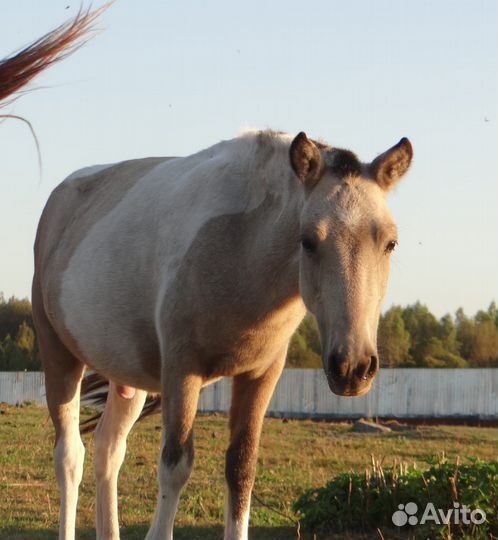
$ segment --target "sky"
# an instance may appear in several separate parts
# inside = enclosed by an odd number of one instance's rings
[[[197,1],[117,0],[97,23],[101,31],[80,50],[43,74],[30,87],[34,89],[4,111],[24,116],[32,123],[40,142],[43,164],[40,178],[35,145],[26,125],[10,120],[0,125],[0,290],[6,296],[29,296],[33,269],[32,248],[38,219],[51,190],[73,171],[84,166],[147,156],[186,155],[238,134],[246,127],[270,128],[296,133],[303,130],[310,136],[355,151],[363,161],[369,161],[407,135],[414,148],[414,161],[408,174],[389,197],[391,209],[398,224],[400,241],[392,260],[391,276],[384,307],[421,301],[439,317],[462,306],[469,315],[498,299],[498,134],[497,5],[496,0],[409,0],[402,2],[391,0],[314,1]],[[2,5],[1,58],[42,35],[76,13],[80,5],[70,0],[18,0]]]

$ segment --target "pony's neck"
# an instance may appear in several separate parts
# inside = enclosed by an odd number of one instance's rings
[[[291,304],[295,301],[302,303],[299,290],[299,266],[300,246],[299,239],[300,217],[304,201],[304,190],[298,179],[293,174],[289,165],[289,148],[291,140],[290,136],[275,134],[268,132],[259,132],[251,143],[256,145],[255,153],[256,157],[253,164],[248,163],[252,172],[248,176],[248,180],[259,190],[264,189],[264,201],[257,210],[256,229],[254,235],[257,245],[249,257],[254,260],[246,261],[254,269],[256,286],[263,291],[262,300],[265,310],[271,311]]]

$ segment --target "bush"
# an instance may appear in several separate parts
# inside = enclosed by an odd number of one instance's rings
[[[324,487],[308,490],[294,503],[294,509],[298,514],[304,528],[321,534],[340,533],[365,533],[383,529],[394,530],[392,516],[400,504],[416,503],[418,510],[417,516],[420,521],[427,503],[432,503],[436,509],[449,510],[454,508],[454,503],[465,505],[472,510],[479,508],[486,513],[487,519],[481,525],[456,523],[452,517],[449,524],[435,524],[432,519],[424,524],[408,525],[397,529],[399,533],[434,539],[460,538],[481,540],[495,538],[498,533],[498,525],[496,512],[498,488],[498,462],[482,462],[476,459],[467,465],[447,463],[444,458],[436,462],[431,459],[432,466],[425,471],[403,465],[396,465],[390,469],[384,469],[373,460],[372,466],[362,474],[344,473],[337,476]]]

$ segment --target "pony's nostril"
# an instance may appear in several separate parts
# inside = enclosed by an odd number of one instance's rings
[[[355,373],[356,377],[365,380],[375,377],[378,370],[378,360],[377,356],[373,355],[364,359],[364,363],[361,364],[356,368]]]
[[[379,364],[377,356],[373,355],[370,358],[370,365],[368,371],[368,376],[373,377],[377,373],[379,366]]]
[[[342,355],[336,353],[332,353],[329,358],[329,371],[332,376],[336,378],[340,378],[346,376],[347,369],[347,363]]]

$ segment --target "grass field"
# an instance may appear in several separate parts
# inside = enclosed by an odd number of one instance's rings
[[[369,466],[372,454],[389,466],[395,459],[425,467],[424,458],[444,451],[450,460],[458,458],[464,462],[469,458],[496,459],[497,429],[447,426],[420,427],[416,430],[373,435],[350,433],[350,425],[319,422],[266,419],[263,434],[251,516],[251,539],[266,538],[297,538],[291,504],[307,488],[322,485],[336,473],[351,470],[362,470]],[[34,406],[13,407],[1,405],[0,421],[0,540],[45,539],[57,537],[58,497],[52,463],[53,429],[46,409]],[[224,454],[227,442],[227,419],[222,416],[200,416],[196,422],[196,460],[193,474],[180,503],[175,538],[222,538],[224,484]],[[157,490],[156,478],[160,436],[159,415],[146,420],[132,431],[129,440],[127,457],[120,476],[120,509],[123,539],[143,538],[153,515]],[[93,444],[91,435],[84,438],[86,449],[85,473],[81,487],[78,511],[78,539],[95,538],[94,519]],[[303,538],[309,537],[306,531],[300,531]]]

